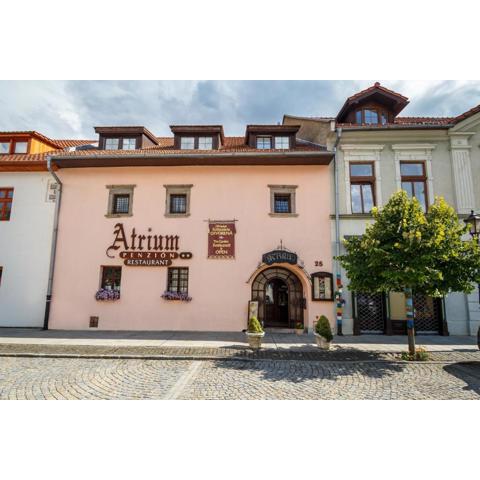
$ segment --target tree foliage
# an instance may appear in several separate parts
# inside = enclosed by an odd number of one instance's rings
[[[470,239],[464,240],[467,229],[459,220],[453,208],[448,205],[443,198],[438,197],[425,215],[417,199],[410,199],[405,191],[400,191],[391,197],[389,201],[381,211],[375,208],[371,211],[375,221],[367,227],[364,236],[347,238],[344,242],[347,253],[338,258],[348,275],[351,290],[372,293],[377,292],[400,291],[409,288],[416,292],[436,297],[444,295],[452,291],[470,293],[474,288],[474,283],[480,283],[480,250],[477,242]]]

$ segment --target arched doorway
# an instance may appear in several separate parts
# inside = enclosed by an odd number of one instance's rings
[[[279,267],[273,267],[264,270],[257,275],[252,284],[252,301],[258,301],[258,312],[259,320],[263,322],[264,327],[269,328],[295,328],[296,323],[300,322],[303,323],[304,304],[303,291],[302,285],[299,279],[292,271]]]

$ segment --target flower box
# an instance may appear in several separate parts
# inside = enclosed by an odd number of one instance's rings
[[[188,294],[187,293],[183,293],[175,292],[165,291],[162,295],[161,297],[166,300],[173,301],[183,301],[188,302],[192,300],[192,297],[188,296]]]
[[[120,298],[120,291],[118,290],[114,290],[100,289],[96,292],[95,297],[97,301],[112,301],[119,300]]]

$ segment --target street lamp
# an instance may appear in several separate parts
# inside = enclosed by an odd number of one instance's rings
[[[478,242],[479,241],[480,231],[480,215],[475,214],[473,210],[472,210],[470,215],[464,220],[465,224],[468,226],[470,235],[471,235],[474,240],[475,238]]]
[[[476,215],[472,209],[471,213],[464,221],[469,228],[469,232],[472,238],[480,244],[480,215]],[[480,350],[480,326],[477,333],[477,343]],[[480,285],[478,285],[479,291],[479,302],[480,300]]]

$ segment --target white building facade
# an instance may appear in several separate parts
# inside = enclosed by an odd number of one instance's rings
[[[56,185],[47,168],[47,155],[53,155],[66,149],[89,143],[81,140],[52,140],[37,132],[29,131],[20,132],[0,132],[0,327],[43,327],[51,256],[53,227],[56,196]]]
[[[348,98],[336,118],[316,117],[304,118],[284,116],[284,124],[302,124],[298,137],[326,145],[331,150],[337,141],[338,192],[339,238],[364,234],[366,225],[373,220],[370,211],[373,206],[382,207],[397,190],[404,189],[411,196],[417,197],[427,210],[437,196],[441,196],[454,207],[461,220],[480,208],[480,107],[455,117],[422,118],[397,116],[408,103],[407,98],[377,84]],[[344,301],[342,327],[343,334],[375,333],[380,334],[406,334],[406,315],[403,293],[369,295],[349,291],[347,274],[341,269]],[[418,295],[414,299],[417,333],[463,335],[476,335],[480,322],[479,288],[470,295],[451,293],[444,299],[434,299]],[[332,198],[332,252],[336,254],[335,198]],[[332,183],[334,183],[334,170],[332,166]],[[345,252],[342,244],[340,253]]]
[[[0,327],[43,327],[50,259],[53,222],[55,206],[51,178],[48,172],[0,172],[0,189],[11,191],[11,210],[9,219],[0,221],[0,267],[2,267],[2,275],[0,287]]]

